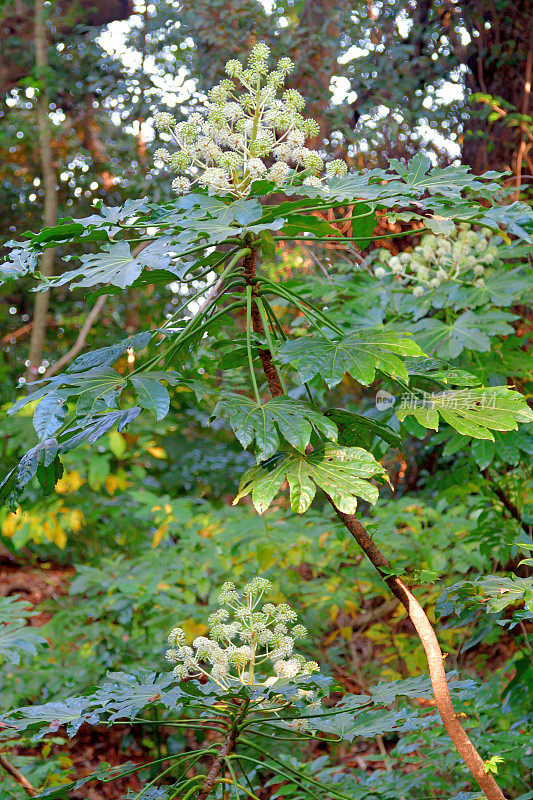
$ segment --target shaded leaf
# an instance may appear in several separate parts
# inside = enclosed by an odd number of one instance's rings
[[[422,349],[429,355],[436,355],[446,359],[455,359],[462,353],[464,349],[485,352],[490,350],[491,336],[513,333],[513,329],[509,323],[516,317],[506,312],[498,311],[486,311],[481,315],[477,315],[470,310],[461,315],[453,322],[449,324],[436,318],[426,318],[415,323],[413,330],[415,338]]]
[[[55,486],[62,476],[64,471],[63,466],[57,454],[52,462],[46,466],[43,463],[38,465],[36,474],[44,496],[51,494],[55,487]]]
[[[159,420],[163,419],[168,412],[170,404],[170,398],[167,389],[156,379],[148,373],[145,374],[142,373],[130,376],[130,380],[135,388],[140,406],[148,410]]]
[[[366,449],[370,448],[376,436],[396,448],[400,448],[402,443],[400,436],[388,425],[377,420],[342,409],[328,409],[324,415],[335,423],[339,431],[339,444],[350,447],[359,446]]]
[[[60,452],[63,453],[70,451],[86,440],[91,445],[105,433],[116,425],[119,432],[141,412],[140,406],[136,406],[126,410],[111,411],[101,415],[81,421],[78,425],[73,426],[64,432],[65,435],[72,433],[73,435],[68,439],[61,442],[60,448]]]
[[[480,380],[474,375],[466,371],[454,368],[443,359],[429,358],[423,359],[406,359],[405,364],[409,375],[426,377],[443,383],[458,386],[480,386]]]
[[[131,348],[134,350],[140,350],[147,345],[155,331],[143,331],[107,347],[102,347],[79,356],[67,367],[67,372],[90,369],[90,368],[113,365],[121,355]]]
[[[16,597],[0,597],[0,658],[13,664],[20,664],[20,653],[35,655],[37,651],[37,646],[47,642],[39,633],[36,629],[27,624],[27,619],[37,614],[26,601],[22,601]]]

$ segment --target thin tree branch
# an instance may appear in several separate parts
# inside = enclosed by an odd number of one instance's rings
[[[17,784],[24,788],[27,793],[30,797],[34,797],[39,793],[25,777],[4,755],[0,754],[0,765],[13,779]]]
[[[228,756],[234,751],[239,731],[239,726],[246,715],[250,700],[244,701],[244,703],[241,710],[236,717],[232,725],[223,742],[222,746],[212,764],[200,791],[197,796],[196,800],[204,800],[208,797],[217,781],[219,775],[223,765]]]
[[[42,377],[45,379],[51,377],[72,361],[85,346],[87,337],[93,325],[98,318],[103,307],[107,299],[107,295],[102,295],[97,300],[94,306],[89,313],[84,323],[72,348],[66,353],[56,362],[48,368]],[[150,242],[145,242],[134,248],[131,255],[135,258]]]
[[[107,295],[102,295],[97,300],[87,317],[72,348],[68,351],[46,370],[42,377],[44,379],[51,377],[57,373],[77,356],[85,346],[87,337],[90,332],[93,325],[98,318],[102,309],[105,304],[107,299]]]

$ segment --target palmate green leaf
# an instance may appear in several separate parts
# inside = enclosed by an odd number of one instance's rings
[[[18,279],[29,273],[33,273],[38,265],[38,255],[23,243],[12,241],[6,243],[5,247],[11,248],[6,261],[0,263],[0,284],[10,279]]]
[[[287,215],[285,223],[281,231],[288,236],[296,236],[303,232],[312,234],[319,237],[328,236],[333,236],[340,237],[342,234],[327,221],[319,217],[308,214],[297,214],[293,213]]]
[[[297,369],[302,382],[307,382],[319,373],[330,389],[338,384],[347,372],[361,384],[368,385],[374,380],[377,370],[392,377],[399,378],[406,382],[408,378],[407,370],[400,356],[424,356],[423,352],[418,345],[404,334],[399,334],[393,331],[381,331],[365,330],[347,335],[341,338],[330,340],[322,337],[308,336],[295,340],[288,340],[282,344],[278,351],[278,357],[282,363],[291,365]]]
[[[516,430],[519,422],[533,422],[533,413],[522,395],[505,387],[483,387],[459,390],[449,390],[439,393],[414,392],[403,396],[401,404],[396,410],[397,417],[402,420],[411,413],[421,425],[427,428],[438,430],[440,417],[462,435],[494,441],[493,431],[503,431]]]
[[[57,456],[72,450],[85,441],[91,444],[116,425],[120,432],[130,422],[134,420],[141,411],[139,405],[128,409],[111,411],[90,416],[84,416],[76,420],[74,425],[62,432],[59,440],[54,437],[46,438],[24,454],[18,465],[7,474],[0,485],[0,500],[3,502],[7,500],[11,501],[29,482],[37,474],[43,490],[49,492],[61,476],[62,468]]]
[[[98,711],[91,711],[91,698],[77,696],[60,701],[18,708],[8,712],[2,719],[21,732],[35,726],[39,729],[33,738],[34,742],[40,740],[48,733],[57,731],[61,726],[66,725],[69,736],[75,735],[83,723],[97,724],[99,718]]]
[[[113,427],[117,426],[119,432],[123,430],[125,426],[135,419],[141,411],[140,406],[135,406],[125,410],[108,411],[109,412],[82,419],[75,425],[64,431],[63,435],[67,436],[72,433],[66,440],[62,440],[59,447],[59,452],[64,453],[68,452],[76,447],[84,441],[92,444]]]
[[[521,461],[530,462],[533,451],[533,439],[532,435],[533,425],[522,424],[518,430],[504,432],[494,431],[494,441],[478,440],[471,442],[471,454],[479,468],[483,470],[487,468],[495,458],[509,464],[516,465]]]
[[[215,214],[218,220],[222,222],[234,221],[243,226],[249,225],[261,219],[263,211],[260,202],[255,198],[251,198],[246,200],[240,199],[233,202],[226,206]]]
[[[483,287],[473,286],[469,287],[463,286],[459,287],[453,298],[456,302],[456,307],[466,307],[487,306],[491,303],[499,307],[509,306],[520,299],[530,288],[530,275],[526,275],[523,269],[519,268],[509,271],[499,270],[485,278],[485,283]]]
[[[118,719],[131,719],[141,710],[154,705],[163,705],[167,708],[179,711],[181,707],[181,701],[184,697],[184,693],[180,686],[176,686],[176,680],[173,674],[168,672],[161,675],[148,670],[140,670],[133,673],[116,672],[107,674],[107,680],[97,692],[91,697],[91,707],[101,715],[105,714],[110,721],[114,721]]]
[[[169,237],[164,237],[153,242],[134,257],[131,252],[129,243],[125,241],[113,242],[105,246],[102,252],[79,257],[82,264],[78,269],[67,271],[44,286],[59,286],[69,283],[72,288],[93,286],[100,283],[111,284],[123,289],[131,285],[139,276],[145,267],[165,269],[170,266],[174,248]]]
[[[508,205],[502,204],[496,204],[488,208],[480,208],[481,214],[479,220],[479,224],[493,228],[503,225],[509,235],[513,235],[525,241],[533,242],[533,212],[530,206],[524,202],[516,201]]]
[[[322,732],[335,734],[343,740],[352,742],[356,737],[372,737],[382,733],[405,732],[423,729],[435,724],[435,715],[421,716],[415,711],[408,711],[404,709],[399,711],[368,710],[355,719],[352,713],[348,712],[336,714],[331,716],[317,717],[312,719],[312,727]]]
[[[99,366],[82,372],[74,373],[63,373],[46,381],[47,385],[36,390],[25,397],[18,399],[8,411],[9,416],[16,413],[29,403],[39,400],[52,394],[55,397],[65,399],[75,394],[80,398],[87,396],[94,403],[100,399],[110,405],[115,404],[117,396],[126,384],[126,380],[116,371],[105,366]],[[35,384],[41,382],[36,380]]]
[[[140,766],[130,761],[117,765],[111,765],[106,762],[100,762],[96,770],[85,776],[77,780],[70,783],[52,787],[40,792],[35,798],[46,798],[46,800],[69,800],[71,793],[92,781],[107,782],[121,777],[137,770]],[[149,800],[148,793],[143,791],[143,800]]]
[[[44,463],[39,463],[36,473],[43,495],[47,496],[52,493],[57,483],[63,475],[64,469],[58,455],[56,455],[53,461],[49,464],[45,466]]]
[[[431,160],[426,155],[416,154],[407,165],[395,159],[391,159],[390,166],[401,178],[403,182],[420,196],[426,193],[435,194],[453,198],[460,197],[462,191],[469,189],[474,191],[482,189],[489,191],[498,191],[500,187],[497,183],[484,183],[480,178],[491,180],[500,176],[495,172],[486,173],[479,177],[470,171],[470,167],[464,166],[433,167]],[[393,189],[398,193],[404,193],[403,183],[398,186],[392,180],[388,185],[389,190]]]
[[[460,582],[446,588],[439,598],[436,605],[436,612],[439,617],[453,614],[460,616],[464,610],[478,609],[481,600],[485,611],[491,613],[501,613],[509,606],[519,602],[524,602],[527,610],[529,618],[533,618],[533,577],[525,578],[514,575],[510,577],[495,575],[488,575],[469,581]]]
[[[354,513],[357,507],[357,496],[373,504],[378,500],[378,488],[369,482],[369,478],[376,476],[381,480],[388,480],[387,473],[371,454],[360,448],[343,448],[327,442],[324,446],[308,454],[293,452],[280,453],[252,468],[243,475],[234,504],[244,497],[251,493],[253,505],[261,515],[269,506],[285,480],[289,483],[291,507],[297,514],[305,512],[314,498],[317,488],[322,488],[333,500],[336,506],[344,513]]]
[[[254,442],[260,458],[266,459],[280,448],[280,435],[297,450],[303,453],[310,441],[313,428],[328,439],[335,441],[337,436],[337,427],[334,422],[328,419],[309,405],[285,396],[276,397],[261,405],[246,396],[227,393],[216,405],[213,414],[218,417],[227,417],[230,425],[243,447],[247,447]]]
[[[36,614],[26,601],[22,601],[16,597],[0,597],[0,662],[3,660],[13,664],[19,664],[21,654],[35,655],[37,651],[37,646],[46,643],[46,639],[41,636],[36,629],[27,624],[27,619]]]
[[[149,209],[145,201],[141,199],[133,200],[128,198],[123,205],[111,207],[100,204],[99,209],[100,214],[93,214],[85,218],[73,219],[69,217],[61,218],[56,226],[43,228],[38,234],[30,234],[32,246],[49,246],[73,239],[88,238],[95,229],[104,229],[111,237],[121,229],[119,223],[124,223],[131,218],[148,211]]]
[[[33,415],[33,425],[39,439],[43,440],[53,435],[61,426],[67,414],[68,409],[65,402],[66,396],[59,391],[47,394],[39,403]]]

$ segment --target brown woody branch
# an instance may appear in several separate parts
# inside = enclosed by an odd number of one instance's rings
[[[355,516],[341,512],[335,505],[331,497],[326,494],[327,499],[344,525],[357,542],[386,583],[391,591],[404,606],[420,640],[426,656],[429,674],[439,714],[452,742],[488,800],[506,800],[491,772],[486,772],[484,762],[462,726],[454,710],[444,668],[444,657],[434,630],[422,606],[400,578],[391,574],[391,564],[371,538],[362,524]],[[280,380],[269,350],[265,350],[265,360],[268,360],[268,369],[264,371],[272,397],[282,394]],[[255,278],[256,254],[254,250],[245,260],[245,274],[247,283],[254,286]],[[253,315],[251,316],[255,332],[261,335],[264,330],[256,327]],[[274,372],[277,380],[268,379]]]
[[[224,762],[227,757],[234,751],[239,731],[239,726],[246,714],[249,704],[249,700],[244,702],[240,712],[236,717],[229,732],[227,734],[220,750],[213,762],[200,791],[197,796],[197,800],[205,800],[208,796],[216,783]]]
[[[25,777],[4,755],[0,754],[0,765],[13,779],[17,784],[24,788],[27,793],[30,797],[34,797],[39,793]]]

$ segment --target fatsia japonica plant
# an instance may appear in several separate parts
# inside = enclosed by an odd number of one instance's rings
[[[34,743],[65,725],[69,736],[74,736],[82,724],[144,726],[161,722],[177,735],[186,733],[198,740],[149,763],[135,764],[131,762],[115,767],[103,762],[96,771],[72,783],[47,789],[38,796],[61,800],[91,781],[109,782],[151,768],[154,775],[139,792],[127,792],[127,800],[167,800],[193,798],[243,796],[258,800],[258,792],[267,783],[289,783],[297,791],[314,798],[326,796],[340,800],[363,799],[369,792],[354,776],[341,781],[318,779],[300,764],[273,749],[271,741],[289,743],[293,752],[314,741],[334,743],[385,733],[419,732],[435,724],[435,714],[421,714],[415,709],[387,710],[397,698],[431,697],[431,684],[425,676],[379,684],[367,695],[345,694],[341,702],[332,707],[329,694],[341,688],[321,674],[317,663],[296,652],[295,644],[307,638],[306,630],[289,604],[267,602],[273,587],[267,579],[257,576],[238,590],[232,582],[223,583],[218,598],[219,609],[210,614],[204,624],[208,635],[198,636],[187,646],[185,630],[178,624],[169,632],[167,658],[173,669],[159,675],[142,668],[133,673],[111,673],[97,691],[62,701],[16,709],[2,718],[7,728],[31,737]],[[472,691],[472,681],[452,681],[451,689],[458,699],[467,699]]]
[[[479,279],[489,251],[477,246],[472,237],[527,238],[523,220],[532,219],[530,209],[522,203],[503,204],[496,172],[474,177],[466,167],[434,168],[423,154],[405,164],[391,160],[390,169],[353,173],[344,162],[306,147],[306,138],[317,133],[317,122],[305,118],[301,94],[282,87],[293,65],[286,57],[269,73],[267,46],[256,45],[246,66],[231,60],[225,69],[229,77],[213,88],[203,107],[180,124],[165,110],[154,118],[166,146],[157,150],[156,159],[176,173],[172,185],[179,196],[160,205],[145,197],[78,219],[67,219],[16,244],[2,270],[8,277],[35,274],[41,253],[48,247],[74,248],[69,254],[82,264],[48,280],[41,277],[40,291],[59,286],[84,289],[100,286],[91,296],[161,283],[186,296],[181,308],[163,315],[159,326],[77,357],[64,373],[33,383],[30,393],[13,404],[11,414],[34,402],[33,424],[40,441],[2,481],[2,497],[13,506],[25,485],[36,476],[45,492],[52,490],[62,471],[61,456],[83,442],[94,443],[115,425],[120,432],[145,410],[161,420],[169,411],[172,386],[191,390],[210,407],[213,417],[227,421],[244,447],[252,449],[258,462],[241,477],[236,501],[249,495],[258,513],[264,513],[287,482],[292,510],[304,514],[319,490],[405,608],[425,650],[436,705],[451,740],[488,799],[499,800],[504,796],[454,711],[438,639],[422,607],[356,516],[359,499],[373,504],[388,473],[374,455],[390,445],[399,445],[398,434],[386,425],[346,409],[328,408],[327,395],[348,374],[364,388],[377,381],[403,397],[398,416],[413,415],[421,426],[437,430],[440,422],[473,439],[493,441],[495,432],[514,430],[533,416],[522,395],[504,386],[482,386],[476,377],[423,350],[400,324],[374,326],[351,319],[341,322],[286,283],[271,278],[277,243],[304,242],[307,247],[342,246],[358,270],[361,260],[353,245],[363,250],[372,242],[377,212],[418,221],[417,233],[443,234],[464,245],[461,259],[475,258],[466,246],[481,254],[477,262],[467,261],[473,283]],[[378,267],[394,281],[423,281],[434,291],[456,284],[465,270],[440,267],[432,278],[416,251],[409,258]],[[201,349],[221,358],[222,375],[199,377],[195,354]],[[279,308],[293,308],[302,324],[290,331],[280,320]],[[197,664],[215,648],[203,642],[200,656],[188,652],[177,677],[184,678],[189,658]],[[113,367],[126,352],[131,355],[131,371],[119,371]],[[190,787],[184,796],[207,797],[204,787]],[[76,246],[96,243],[93,253],[78,256]],[[470,226],[471,236],[455,235],[456,225]],[[335,222],[350,223],[350,236],[343,235]],[[248,372],[249,390],[233,377]],[[432,386],[432,392],[418,390],[420,377]],[[429,253],[431,240],[424,239],[422,249]],[[237,703],[233,720],[241,720]]]

